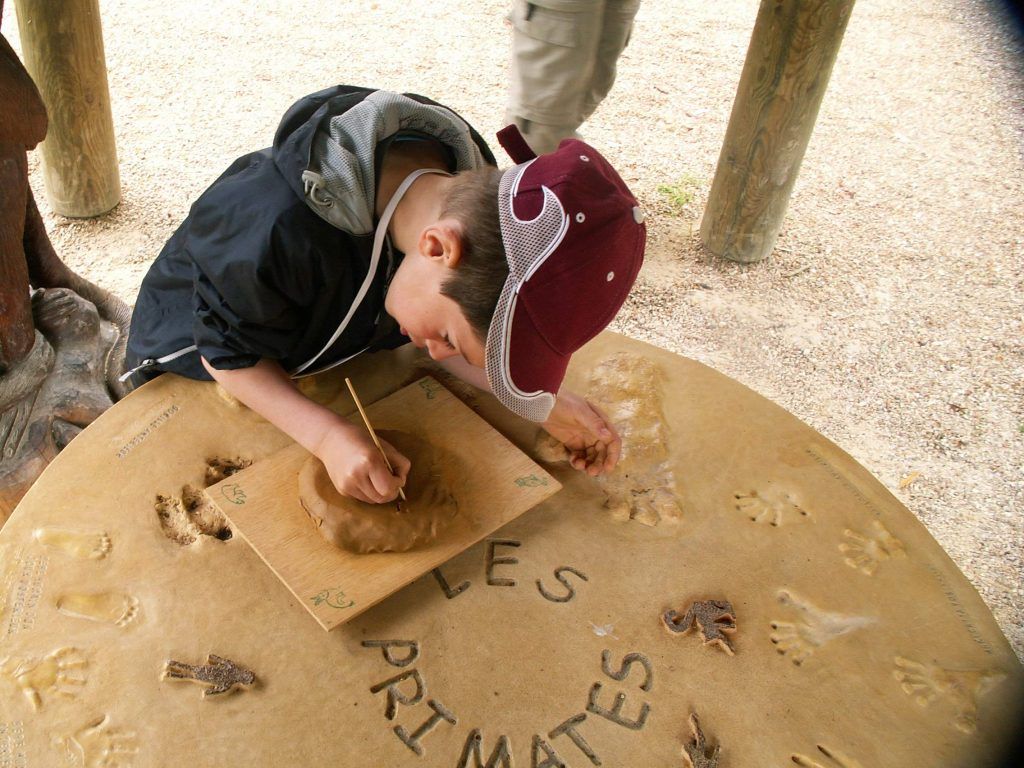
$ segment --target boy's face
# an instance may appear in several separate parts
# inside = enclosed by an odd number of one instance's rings
[[[441,286],[451,275],[454,263],[442,253],[433,255],[414,250],[404,258],[392,280],[385,299],[385,309],[399,324],[404,335],[408,336],[417,347],[425,348],[433,360],[440,360],[460,354],[472,365],[483,368],[485,360],[484,347],[457,303],[441,293]]]

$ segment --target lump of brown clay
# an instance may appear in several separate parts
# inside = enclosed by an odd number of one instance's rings
[[[411,470],[404,489],[407,497],[400,513],[394,503],[370,504],[343,496],[335,488],[322,462],[312,455],[300,470],[298,482],[300,502],[326,539],[337,546],[355,553],[388,552],[405,552],[416,546],[433,542],[457,514],[457,502],[453,489],[458,473],[454,456],[431,445],[421,438],[404,432],[380,430],[377,436],[390,443],[411,461]]]

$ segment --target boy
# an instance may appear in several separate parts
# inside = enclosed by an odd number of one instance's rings
[[[396,498],[410,463],[389,444],[383,445],[396,474],[391,475],[365,430],[302,396],[290,379],[329,369],[365,351],[393,348],[411,340],[456,375],[494,394],[515,413],[537,422],[569,448],[572,466],[593,476],[611,470],[618,458],[621,440],[600,412],[583,399],[559,388],[571,354],[608,324],[624,301],[642,262],[645,237],[642,214],[621,179],[596,151],[581,142],[566,142],[557,152],[526,163],[533,155],[513,127],[501,139],[518,165],[501,173],[483,139],[454,112],[423,97],[340,85],[301,99],[283,116],[273,147],[238,158],[200,198],[154,262],[143,282],[132,319],[125,376],[136,385],[164,371],[215,381],[321,459],[341,494],[379,504]]]

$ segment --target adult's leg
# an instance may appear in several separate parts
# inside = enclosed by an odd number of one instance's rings
[[[589,99],[607,0],[539,0],[535,2],[515,0],[511,16],[514,31],[510,89],[506,120],[510,123],[515,122],[534,151],[541,153],[553,151],[561,139],[573,136],[583,120],[584,106]]]
[[[582,121],[587,120],[611,90],[616,77],[618,59],[629,42],[633,28],[634,20],[640,5],[640,0],[607,0],[603,16],[603,23],[597,47],[590,87],[585,97],[582,107]]]

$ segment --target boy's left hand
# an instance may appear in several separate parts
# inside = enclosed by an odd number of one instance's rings
[[[557,395],[555,405],[543,427],[550,435],[565,445],[571,466],[593,477],[612,471],[618,460],[621,452],[621,439],[605,415],[594,405],[578,395],[564,390]]]

